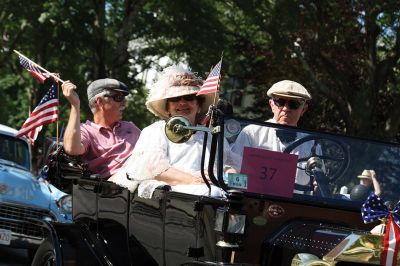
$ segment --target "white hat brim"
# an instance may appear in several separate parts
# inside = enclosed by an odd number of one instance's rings
[[[162,119],[168,119],[170,116],[166,109],[167,105],[167,99],[170,98],[187,95],[196,94],[201,89],[196,86],[175,86],[168,88],[163,95],[159,95],[159,97],[155,98],[146,100],[146,105],[147,109],[157,116]],[[202,95],[205,99],[204,102],[200,108],[200,116],[204,116],[208,111],[209,107],[214,101],[215,93],[206,94]],[[217,94],[215,101],[219,100]]]

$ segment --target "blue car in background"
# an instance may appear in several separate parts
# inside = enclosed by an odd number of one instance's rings
[[[42,220],[51,221],[62,223],[67,223],[71,222],[71,211],[72,207],[71,196],[61,191],[41,178],[36,177],[32,174],[31,155],[30,144],[26,138],[15,138],[17,134],[17,130],[0,124],[0,245],[19,248],[27,248],[31,256],[43,240],[43,231],[40,225]]]

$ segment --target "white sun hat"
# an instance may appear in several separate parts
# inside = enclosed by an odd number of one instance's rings
[[[165,68],[162,72],[156,82],[151,85],[146,103],[147,109],[157,116],[162,119],[167,119],[170,117],[166,109],[167,99],[180,96],[195,94],[199,91],[203,81],[194,73],[191,70],[181,66],[175,65]],[[204,102],[200,107],[200,115],[202,116],[206,114],[210,105],[214,102],[214,93],[198,96],[200,97],[204,97]]]

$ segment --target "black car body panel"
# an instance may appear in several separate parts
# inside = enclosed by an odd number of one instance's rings
[[[345,185],[350,190],[358,184],[357,174],[363,169],[374,169],[379,173],[384,197],[396,203],[399,197],[396,177],[400,170],[400,145],[389,143],[303,130],[248,120],[234,119],[243,129],[248,123],[294,132],[308,137],[322,146],[323,158],[334,159],[333,162],[325,162],[323,175],[328,178],[323,185],[328,193],[324,195],[307,191],[286,196],[273,193],[257,193],[243,188],[230,186],[219,163],[215,176],[217,180],[216,184],[228,189],[225,197],[218,198],[174,192],[167,186],[156,189],[151,199],[140,198],[137,193],[110,182],[101,180],[92,175],[72,178],[73,212],[74,223],[69,225],[52,223],[43,226],[49,231],[49,239],[55,245],[60,244],[60,248],[55,248],[56,257],[52,261],[56,266],[69,263],[92,265],[295,265],[300,254],[308,254],[323,265],[377,265],[382,248],[379,241],[383,236],[372,236],[369,231],[380,222],[364,224],[359,210],[366,197],[353,198],[342,189]],[[222,133],[234,140],[235,134],[226,135],[224,122],[231,123],[233,118],[226,118],[221,124],[222,129],[216,135],[221,140]],[[215,151],[217,163],[222,161],[222,150],[221,145]],[[345,244],[351,242],[358,246],[350,252]],[[321,173],[310,171],[312,177]],[[339,170],[339,176],[329,175]],[[366,239],[375,245],[366,244]]]

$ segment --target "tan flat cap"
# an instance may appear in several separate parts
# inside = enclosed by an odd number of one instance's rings
[[[294,98],[307,100],[311,100],[312,98],[311,96],[304,86],[294,81],[286,80],[282,80],[272,85],[270,89],[267,92],[268,97],[279,96]]]

